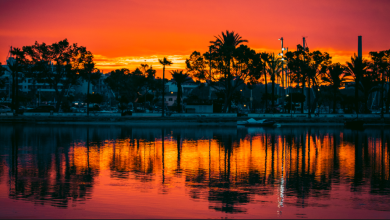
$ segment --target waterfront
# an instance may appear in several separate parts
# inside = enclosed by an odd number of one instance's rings
[[[336,127],[285,127],[269,129],[257,128],[229,128],[205,126],[184,127],[153,127],[62,125],[20,125],[2,124],[0,128],[0,201],[1,208],[0,218],[189,218],[383,218],[390,218],[389,145],[390,131],[377,128],[370,128],[363,131],[354,131]]]

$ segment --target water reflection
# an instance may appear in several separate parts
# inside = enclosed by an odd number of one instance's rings
[[[318,127],[265,129],[207,128],[200,127],[190,128],[138,128],[113,126],[17,126],[1,126],[0,131],[0,184],[8,183],[8,198],[13,199],[30,201],[37,204],[48,205],[63,208],[79,205],[94,197],[93,187],[99,183],[99,178],[106,178],[121,180],[124,185],[128,181],[135,181],[143,184],[142,192],[157,188],[159,194],[175,194],[174,187],[185,187],[188,200],[208,201],[209,209],[227,213],[246,213],[248,204],[271,202],[280,209],[286,206],[304,207],[332,207],[332,190],[352,193],[352,199],[342,204],[346,206],[359,206],[353,201],[359,199],[362,193],[370,195],[368,205],[360,208],[382,211],[390,209],[389,200],[390,185],[389,178],[389,140],[390,134],[389,130],[369,129],[363,132],[339,129]],[[278,201],[269,201],[274,197]],[[114,184],[107,187],[118,187]]]

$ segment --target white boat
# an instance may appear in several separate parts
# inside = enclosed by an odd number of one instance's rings
[[[274,126],[275,123],[276,122],[265,119],[260,120],[256,120],[252,118],[245,121],[237,121],[237,125],[239,125],[249,127],[270,127]]]

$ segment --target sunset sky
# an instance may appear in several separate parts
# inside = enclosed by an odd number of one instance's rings
[[[318,49],[329,52],[333,57],[333,62],[344,62],[357,51],[357,35],[363,35],[363,55],[367,55],[369,51],[390,49],[390,30],[388,24],[390,20],[390,1],[386,0],[367,1],[363,0],[334,0],[321,1],[287,0],[272,1],[252,0],[232,1],[226,0],[67,0],[0,0],[0,62],[5,62],[10,46],[17,47],[34,44],[35,41],[49,43],[57,42],[66,38],[71,42],[84,46],[94,54],[99,68],[106,72],[119,68],[127,68],[134,69],[145,61],[157,69],[161,69],[157,59],[166,56],[172,60],[174,64],[170,69],[183,68],[185,59],[194,50],[204,52],[208,50],[209,41],[222,32],[228,30],[236,32],[249,41],[248,46],[259,51],[278,52],[280,48],[280,36],[285,38],[285,46],[294,51],[297,44],[301,44],[303,36],[307,37],[307,42],[310,49]]]

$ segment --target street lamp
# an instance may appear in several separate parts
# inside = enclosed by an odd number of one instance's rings
[[[282,80],[283,92],[286,88],[285,87],[284,76],[285,78],[286,77],[286,85],[287,87],[287,73],[286,76],[285,75],[284,68],[284,50],[286,50],[286,48],[284,48],[283,41],[284,40],[282,36],[281,38],[277,39],[281,41],[281,53],[279,53],[279,56],[281,56],[282,66]],[[286,90],[285,92],[287,92]]]

